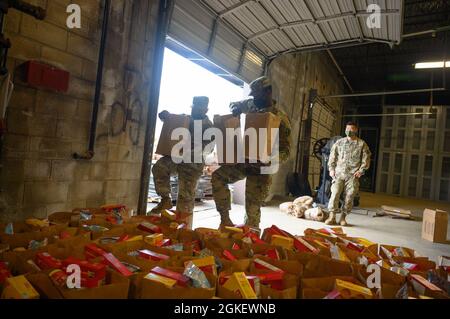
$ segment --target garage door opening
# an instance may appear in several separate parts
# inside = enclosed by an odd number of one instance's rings
[[[208,117],[212,122],[215,115],[224,115],[230,113],[229,106],[231,102],[242,100],[248,96],[249,89],[248,84],[189,49],[169,38],[166,44],[161,82],[158,114],[165,110],[173,114],[183,114],[190,115],[193,96],[209,96],[209,108]],[[218,167],[214,164],[205,166],[204,173],[199,181],[196,191],[196,201],[212,199],[212,190],[210,181],[211,173]],[[163,123],[158,117],[155,129],[155,135],[152,166],[161,156],[155,153],[160,137]],[[151,174],[149,192],[149,211],[160,199],[155,190],[153,177]],[[177,197],[178,183],[177,176],[171,176],[171,196],[175,203]],[[216,157],[216,151],[211,155]]]

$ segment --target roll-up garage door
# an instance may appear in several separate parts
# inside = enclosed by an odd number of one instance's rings
[[[256,48],[252,48],[241,35],[232,30],[227,23],[211,10],[201,4],[201,1],[189,0],[176,0],[168,35],[169,37],[194,51],[214,63],[228,72],[238,77],[247,82],[251,81],[258,77],[263,75],[265,61],[263,55],[258,52]]]

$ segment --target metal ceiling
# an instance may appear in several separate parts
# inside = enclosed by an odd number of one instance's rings
[[[246,40],[242,56],[247,48],[253,47],[267,59],[271,59],[284,53],[324,48],[332,48],[357,44],[379,42],[391,45],[399,44],[401,40],[403,21],[403,0],[380,0],[374,1],[356,0],[232,0],[197,0],[216,14],[213,30],[217,29],[217,25],[224,23]],[[377,4],[381,9],[381,29],[369,28],[366,22],[372,12],[367,12],[369,4]],[[210,39],[210,43],[214,43],[215,37],[214,31]]]

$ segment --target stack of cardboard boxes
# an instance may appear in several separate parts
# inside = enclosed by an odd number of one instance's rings
[[[187,214],[169,213],[158,215],[135,217],[126,216],[124,209],[121,225],[111,223],[111,212],[100,208],[51,215],[48,223],[38,227],[24,223],[13,223],[8,225],[8,234],[1,233],[2,244],[9,246],[0,254],[0,288],[2,298],[25,299],[48,298],[172,298],[195,298],[266,299],[325,298],[329,299],[426,298],[449,298],[448,268],[447,257],[443,256],[439,265],[409,248],[374,243],[366,239],[351,237],[345,234],[342,228],[307,229],[302,236],[295,236],[275,226],[265,229],[261,235],[244,226],[226,227],[223,231],[201,228],[192,231],[186,227]],[[83,227],[85,223],[102,226],[108,230],[90,231]],[[29,248],[28,241],[47,241],[47,245]],[[73,269],[78,267],[80,271],[79,283],[73,276]],[[92,215],[89,220],[83,220],[88,212]],[[79,215],[74,223],[73,215]]]

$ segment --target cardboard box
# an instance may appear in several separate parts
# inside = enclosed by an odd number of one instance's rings
[[[203,271],[211,273],[216,276],[217,274],[217,270],[215,260],[216,259],[212,256],[208,256],[208,257],[192,259],[188,261],[187,260],[184,264],[185,268],[187,266],[189,262],[191,262]]]
[[[51,269],[58,269],[62,268],[62,264],[61,261],[55,258],[49,254],[45,252],[41,253],[37,253],[35,261],[37,265],[38,265],[40,269],[46,270]]]
[[[140,250],[139,253],[139,257],[146,259],[153,260],[153,261],[168,260],[170,257],[166,255],[161,254],[145,249],[147,250]]]
[[[294,247],[294,239],[289,237],[277,235],[273,235],[271,238],[271,245],[278,246],[280,246],[286,249],[292,250]]]
[[[177,219],[177,215],[176,213],[169,210],[163,210],[162,215],[161,213],[162,217],[163,217],[168,219],[172,221],[176,221]]]
[[[245,273],[241,272],[237,272],[232,275],[230,279],[229,278],[223,286],[223,287],[231,291],[236,292],[244,299],[257,299],[256,293],[252,286],[251,285]]]
[[[150,273],[144,277],[144,279],[154,281],[162,284],[169,288],[170,288],[174,287],[177,283],[177,281],[173,279],[168,278],[154,273]]]
[[[255,259],[254,262],[255,268],[259,269],[268,270],[272,272],[284,272],[281,269],[263,260],[259,259]]]
[[[151,223],[147,222],[143,222],[139,224],[137,228],[140,230],[151,233],[160,233],[162,232],[160,227]]]
[[[5,287],[2,294],[1,299],[39,299],[40,297],[38,293],[24,276],[16,276],[18,277],[7,278]]]
[[[230,164],[235,164],[240,162],[238,161],[243,161],[243,158],[239,159],[238,155],[238,146],[241,145],[242,147],[242,139],[241,132],[239,132],[239,136],[235,135],[231,135],[227,136],[227,129],[240,130],[240,117],[236,117],[230,114],[222,116],[216,115],[214,117],[214,126],[222,131],[223,137],[222,141],[216,141],[218,161],[219,165]],[[232,154],[227,153],[227,144],[229,150],[235,152]]]
[[[166,269],[159,267],[155,267],[150,271],[153,273],[170,279],[175,280],[177,284],[184,287],[188,286],[189,282],[190,282],[190,278],[180,273]]]
[[[421,276],[416,274],[412,274],[411,277],[411,282],[413,286],[415,291],[421,295],[431,295],[434,293],[443,293],[443,291],[438,287],[427,280]]]
[[[164,121],[157,148],[155,153],[160,155],[167,156],[171,156],[172,149],[175,145],[179,143],[181,139],[171,140],[172,133],[175,129],[182,128],[189,129],[191,117],[186,115],[169,114],[167,118]]]
[[[338,279],[336,279],[336,290],[340,292],[340,293],[343,298],[358,298],[371,299],[373,298],[373,294],[371,290],[365,287],[357,285],[353,283],[345,281]]]
[[[235,227],[226,226],[224,230],[227,232],[234,233],[242,233],[244,232],[243,229]]]
[[[279,129],[281,121],[279,117],[269,112],[264,113],[250,113],[246,115],[246,123],[245,127],[246,131],[249,129],[256,129],[257,139],[256,146],[254,141],[250,141],[249,137],[245,136],[244,140],[245,158],[249,160],[256,160],[265,163],[269,163],[278,135],[277,135],[272,138],[272,129]],[[257,153],[255,154],[251,154],[252,145]]]
[[[224,250],[223,253],[223,258],[224,256],[227,260],[234,261],[238,259],[228,250]]]
[[[156,246],[157,245],[161,242],[163,241],[164,237],[165,236],[161,233],[157,234],[155,234],[149,235],[144,238],[144,242],[148,243],[147,244]]]
[[[442,243],[447,243],[447,234],[448,216],[447,212],[440,210],[425,209],[423,214],[422,233],[422,238],[429,241],[433,242]]]
[[[133,275],[133,273],[124,265],[111,253],[107,253],[103,255],[106,264],[107,264],[118,272],[122,275],[126,277]]]

